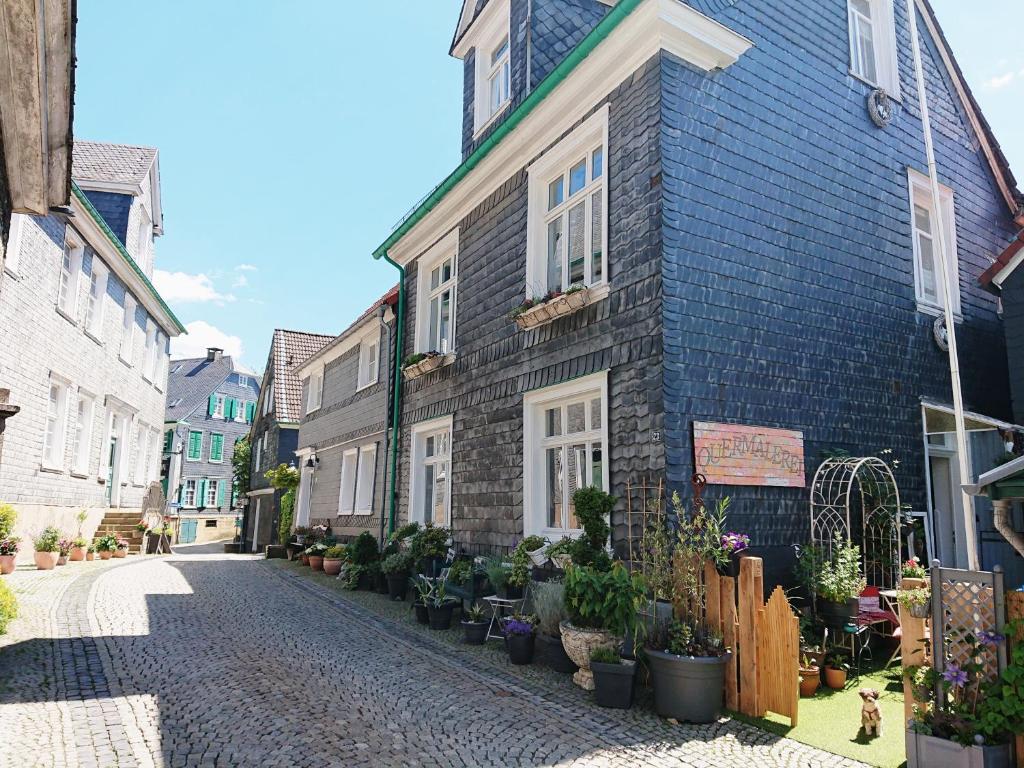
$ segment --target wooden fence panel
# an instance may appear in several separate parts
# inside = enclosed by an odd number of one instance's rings
[[[799,619],[794,613],[781,586],[776,586],[766,606],[758,610],[757,642],[758,704],[761,714],[770,711],[790,718],[792,728],[798,725],[799,687]]]
[[[763,713],[759,704],[757,685],[758,678],[757,635],[757,613],[763,602],[763,564],[760,558],[749,557],[740,559],[740,575],[738,605],[738,623],[739,681],[740,685],[739,698],[740,711],[749,716],[759,716]]]
[[[927,659],[927,639],[926,619],[918,619],[911,616],[908,609],[901,604],[899,608],[899,615],[901,631],[901,657],[904,670],[910,666],[919,666],[925,663]],[[912,683],[905,673],[903,677],[904,697],[904,724],[912,718],[915,702]],[[905,590],[929,586],[929,581],[924,579],[903,578],[901,588]]]
[[[721,594],[720,589],[721,579],[713,563],[707,561],[704,568],[705,593],[706,597],[705,619],[708,627],[719,634],[723,634],[721,615]]]
[[[739,702],[738,680],[737,673],[738,666],[737,641],[737,619],[736,580],[732,577],[722,577],[720,581],[720,615],[722,620],[724,645],[734,650],[725,668],[725,703],[727,708],[734,711],[738,710]]]

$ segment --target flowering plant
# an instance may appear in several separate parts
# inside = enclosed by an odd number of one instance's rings
[[[116,549],[121,550],[128,550],[130,546],[130,542],[127,539],[119,538],[116,543]]]
[[[135,524],[135,529],[140,532],[146,532],[148,527],[144,520],[141,520]]]
[[[897,593],[897,599],[900,604],[909,609],[911,606],[920,605],[927,605],[931,599],[931,590],[927,587],[922,587],[909,590],[899,590]]]
[[[534,617],[530,616],[517,614],[505,620],[504,624],[504,628],[506,635],[530,635],[534,633],[536,621]]]
[[[909,578],[923,579],[927,578],[927,570],[922,566],[918,557],[914,556],[907,560],[902,567],[902,578]]]
[[[11,556],[16,555],[19,550],[20,542],[20,538],[16,537],[9,537],[7,538],[0,539],[0,556]]]
[[[60,556],[64,557],[68,556],[73,545],[72,541],[65,538],[61,538],[58,543],[58,551]]]
[[[721,542],[723,548],[727,553],[734,554],[746,550],[750,545],[750,537],[746,534],[734,532],[728,532],[722,536]]]

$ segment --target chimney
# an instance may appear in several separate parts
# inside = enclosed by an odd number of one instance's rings
[[[207,348],[207,356],[206,358],[207,362],[212,362],[217,360],[221,358],[223,351],[222,349],[213,347],[209,347],[211,348]]]

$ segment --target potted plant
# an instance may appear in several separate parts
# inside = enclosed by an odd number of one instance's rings
[[[825,682],[828,687],[834,690],[843,690],[845,687],[850,666],[845,656],[841,653],[837,652],[833,652],[827,659],[825,669]]]
[[[510,566],[507,573],[503,596],[509,599],[519,599],[523,598],[526,585],[530,582],[530,557],[520,544],[513,551],[510,557]]]
[[[410,550],[420,573],[431,578],[439,577],[447,552],[450,539],[450,531],[446,528],[427,524],[410,537]]]
[[[0,575],[7,575],[15,571],[16,565],[16,557],[20,547],[20,539],[17,537],[10,536],[0,539]]]
[[[325,574],[329,576],[335,576],[339,575],[346,555],[346,547],[336,544],[327,549],[324,553],[322,564],[322,568]]]
[[[295,544],[305,547],[307,538],[310,533],[311,528],[304,526],[297,526],[294,531]]]
[[[99,554],[101,560],[108,560],[112,558],[117,548],[117,537],[108,534],[98,538],[95,544],[96,550]]]
[[[527,665],[532,663],[535,649],[535,621],[533,617],[516,614],[504,620],[503,627],[510,662],[515,665]]]
[[[421,576],[415,582],[416,597],[413,603],[413,609],[417,623],[425,625],[429,624],[428,601],[432,595],[433,588],[431,583],[425,578]]]
[[[816,693],[820,685],[820,669],[817,663],[807,655],[803,655],[801,664],[799,669],[800,681],[800,696],[806,698],[813,697]]]
[[[544,565],[549,559],[546,551],[548,542],[542,537],[536,535],[532,535],[523,539],[520,543],[517,548],[522,550],[527,555],[534,566],[540,567]]]
[[[116,558],[124,558],[127,556],[130,546],[130,542],[126,539],[120,538],[116,540],[116,546],[113,555]]]
[[[59,555],[59,549],[61,534],[59,530],[53,526],[49,526],[33,539],[34,552],[34,560],[38,570],[51,570],[56,566]]]
[[[720,574],[737,578],[739,571],[739,561],[750,547],[750,538],[747,534],[733,531],[728,531],[721,536],[721,544],[722,556],[716,564],[716,568]]]
[[[356,588],[370,591],[374,586],[374,575],[380,556],[377,540],[369,531],[362,531],[348,546],[348,562],[357,567]]]
[[[72,543],[70,539],[61,538],[58,544],[58,556],[57,565],[60,566],[66,565],[72,547]]]
[[[507,586],[507,581],[511,566],[505,562],[505,559],[499,556],[492,556],[485,560],[483,568],[490,586],[494,593],[502,597],[506,597],[508,593]]]
[[[928,571],[921,563],[919,557],[913,556],[903,563],[901,571],[902,578],[928,579]]]
[[[140,534],[144,534],[148,531],[148,527],[145,520],[141,520],[136,523],[134,527],[136,531]]]
[[[536,646],[540,661],[555,671],[563,673],[575,673],[578,668],[569,657],[562,643],[560,628],[561,622],[569,619],[565,606],[565,586],[559,579],[535,583],[531,588],[531,598],[533,611],[537,618]]]
[[[555,543],[548,546],[545,553],[555,567],[564,570],[571,561],[571,549],[573,541],[571,537],[566,536]]]
[[[911,616],[918,619],[925,619],[929,617],[931,612],[931,591],[929,587],[919,587],[907,590],[899,590],[897,594],[897,599],[900,605],[907,609]]]
[[[623,659],[618,649],[609,647],[598,647],[591,652],[590,665],[594,677],[596,703],[603,707],[622,709],[628,709],[632,706],[636,665],[635,661]]]
[[[86,549],[85,557],[86,561],[92,561],[95,559],[96,547],[94,543],[89,543]]]
[[[702,505],[691,512],[675,493],[672,500],[678,523],[673,575],[676,603],[687,608],[668,626],[658,622],[645,651],[650,668],[655,697],[655,708],[659,716],[697,723],[713,723],[719,716],[724,695],[725,666],[732,654],[720,635],[706,624],[704,610],[706,599],[703,569],[706,562],[718,563],[723,559],[722,536],[729,499],[720,500],[713,511]]]
[[[820,550],[814,547],[806,547],[800,557],[811,560],[806,566],[813,574],[812,586],[817,596],[817,611],[822,620],[831,627],[840,628],[854,621],[859,613],[859,596],[866,586],[866,581],[861,572],[860,548],[848,540],[844,545],[837,546],[830,556],[823,556]]]
[[[86,560],[86,552],[88,545],[88,541],[84,538],[79,536],[72,540],[69,556],[69,560],[77,562]]]
[[[458,601],[447,596],[444,581],[439,579],[432,585],[429,593],[424,600],[427,608],[429,628],[433,630],[443,631],[451,628],[454,609]]]
[[[381,569],[385,576],[387,583],[390,600],[405,600],[408,589],[409,577],[413,562],[412,554],[406,550],[396,552],[387,556],[381,563]]]
[[[489,626],[489,620],[483,607],[475,603],[469,608],[461,622],[464,632],[464,643],[472,645],[482,645],[485,643]]]
[[[13,538],[14,528],[18,515],[14,507],[6,504],[0,503],[0,540]]]
[[[306,552],[307,556],[307,562],[312,571],[319,571],[323,570],[324,555],[329,548],[329,545],[321,541],[317,541],[307,548]]]

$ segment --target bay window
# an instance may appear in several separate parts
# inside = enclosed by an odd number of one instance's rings
[[[452,417],[448,416],[414,425],[413,430],[410,494],[410,521],[445,526],[450,525],[451,467],[451,449]]]

